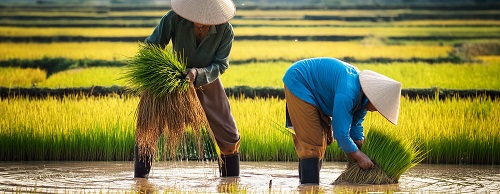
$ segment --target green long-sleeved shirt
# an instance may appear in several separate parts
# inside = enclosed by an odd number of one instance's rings
[[[202,86],[211,83],[224,73],[227,68],[229,68],[229,56],[234,38],[234,32],[231,24],[227,22],[219,25],[211,26],[207,35],[198,46],[194,33],[194,26],[193,22],[183,18],[172,11],[169,11],[161,20],[152,33],[146,40],[147,43],[152,43],[167,46],[170,41],[172,42],[173,48],[176,52],[182,53],[187,63],[187,67],[190,68],[197,67],[197,76],[195,82],[195,86]]]

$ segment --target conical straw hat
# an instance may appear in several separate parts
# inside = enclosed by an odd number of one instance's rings
[[[190,21],[197,23],[208,25],[216,25],[224,23],[228,21],[234,17],[236,10],[235,5],[232,0],[171,0],[171,7],[173,11],[182,17]]]
[[[400,105],[401,90],[402,84],[399,82],[378,73],[368,70],[362,70],[359,76],[360,83],[363,91],[369,100],[375,107],[378,111],[381,114],[388,120],[395,125],[397,124]]]

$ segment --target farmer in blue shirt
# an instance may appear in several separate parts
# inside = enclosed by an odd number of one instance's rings
[[[364,142],[363,128],[362,123],[368,111],[377,111],[392,123],[397,125],[401,92],[401,83],[375,72],[368,70],[359,71],[356,67],[337,59],[331,58],[312,58],[299,61],[290,66],[283,78],[285,89],[285,96],[287,108],[287,126],[294,129],[293,141],[299,158],[299,177],[301,184],[310,183],[318,184],[321,162],[327,146],[336,139],[340,148],[346,153],[349,162],[356,163],[363,169],[371,168],[374,164],[369,157],[359,150]]]

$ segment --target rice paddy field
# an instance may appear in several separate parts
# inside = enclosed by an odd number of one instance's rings
[[[297,60],[314,57],[335,57],[346,61],[361,69],[371,69],[403,83],[403,89],[423,89],[436,88],[466,90],[500,90],[500,22],[497,10],[468,11],[392,9],[359,10],[355,9],[337,10],[306,9],[302,10],[258,10],[244,9],[237,11],[236,17],[232,20],[235,36],[230,58],[230,68],[220,77],[225,87],[229,88],[238,86],[282,88],[281,78],[288,67]],[[139,45],[152,31],[159,20],[169,10],[119,9],[105,9],[93,7],[43,7],[0,7],[0,87],[15,90],[19,88],[67,88],[101,86],[125,86],[123,61],[131,57],[138,51]],[[93,97],[83,94],[62,97],[32,98],[24,96],[0,97],[0,161],[20,162],[33,161],[57,162],[66,161],[129,162],[133,160],[133,149],[135,142],[135,112],[140,98],[133,95],[114,95]],[[490,169],[489,172],[498,172],[500,161],[500,97],[478,95],[470,98],[451,97],[444,99],[402,97],[398,126],[393,126],[377,113],[369,113],[364,123],[365,133],[374,127],[401,138],[418,142],[426,156],[421,165],[445,165],[457,167],[473,165]],[[283,131],[285,112],[285,100],[277,98],[238,98],[230,96],[230,104],[241,135],[241,161],[246,162],[282,162],[296,166],[297,158],[291,136]],[[403,178],[403,188],[389,188],[390,191],[498,192],[498,178],[481,188],[466,190],[455,185],[444,189],[429,187],[416,174],[425,174],[425,168]],[[334,142],[327,150],[325,162],[346,162],[345,155]],[[358,192],[350,188],[323,186],[321,192]],[[228,188],[233,192],[251,192],[253,187],[243,188],[233,186]],[[152,181],[164,180],[159,176],[171,173],[158,170]],[[189,158],[191,148],[183,143],[181,149],[188,150],[180,158]],[[208,149],[206,161],[216,160],[212,150]],[[156,158],[160,166],[166,165],[164,158],[161,154]],[[361,191],[387,191],[387,188],[370,188]],[[189,184],[176,189],[189,192]],[[5,184],[11,180],[0,177],[0,183]],[[285,187],[271,192],[289,192]],[[23,192],[14,188],[1,192]],[[429,190],[416,190],[407,187],[421,187]],[[410,185],[412,181],[420,181],[422,185]],[[205,172],[209,178],[215,172]],[[27,185],[30,191],[37,186]],[[326,167],[328,172],[339,173]],[[300,188],[291,191],[301,193]]]

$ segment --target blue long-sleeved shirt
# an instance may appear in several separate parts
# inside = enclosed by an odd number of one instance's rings
[[[283,81],[292,94],[304,101],[315,106],[324,113],[332,118],[332,130],[335,138],[338,142],[339,147],[346,153],[351,153],[357,151],[358,149],[354,141],[364,139],[362,123],[363,122],[367,112],[365,108],[368,100],[363,94],[361,88],[359,80],[359,70],[355,67],[345,62],[332,58],[317,58],[305,59],[297,62],[290,66],[283,77]]]

